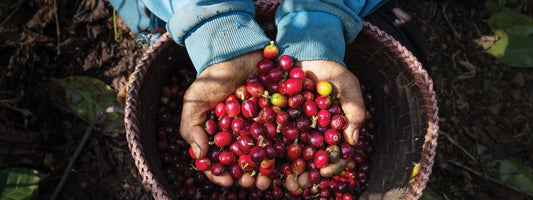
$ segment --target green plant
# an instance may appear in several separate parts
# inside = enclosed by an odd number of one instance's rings
[[[487,0],[486,5],[491,14],[487,22],[490,28],[500,39],[490,48],[486,52],[494,56],[503,63],[515,67],[529,68],[533,67],[533,18],[530,17],[521,13],[521,9],[523,8],[523,4],[511,7],[506,4],[506,0]]]

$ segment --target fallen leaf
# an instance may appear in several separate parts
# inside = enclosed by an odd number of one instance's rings
[[[51,5],[47,5],[40,8],[26,24],[28,28],[40,31],[43,29],[54,20],[54,5],[50,4]]]
[[[90,123],[96,116],[96,115],[103,111],[108,107],[112,106],[119,107],[119,105],[115,97],[115,93],[111,87],[100,80],[92,77],[76,76],[59,79],[53,79],[56,81],[65,89],[70,107],[73,113],[85,121]],[[111,121],[121,119],[120,115],[115,113],[110,113],[104,118]],[[72,93],[78,94],[81,96],[81,100],[74,99],[69,95]]]
[[[105,6],[105,2],[102,0],[83,0],[79,5],[77,9],[76,13],[73,18],[75,22],[75,23],[88,22],[94,22],[108,17],[109,16],[109,12],[107,8]]]
[[[96,48],[90,51],[90,52],[84,60],[83,63],[83,69],[87,71],[93,67],[100,67],[106,62],[113,57],[113,53],[111,49],[111,48],[108,47],[106,43],[102,41],[98,44]]]
[[[48,175],[38,172],[40,171],[35,170],[19,168],[10,168],[6,169],[0,170],[0,189],[2,189],[0,196],[0,199],[5,200],[21,200],[30,199],[37,193],[38,189],[38,183]]]

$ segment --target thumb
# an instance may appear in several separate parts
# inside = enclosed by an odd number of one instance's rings
[[[327,178],[332,177],[332,176],[341,174],[342,170],[344,170],[348,162],[349,161],[345,159],[341,159],[337,161],[338,162],[328,164],[324,167],[320,169],[320,175]]]
[[[193,127],[188,128],[188,130],[183,130],[186,128],[182,127],[181,128],[181,134],[184,139],[190,144],[196,158],[201,158],[205,157],[207,153],[209,148],[208,145],[208,139],[206,134],[201,126],[195,126]]]
[[[347,120],[347,124],[343,132],[344,138],[347,142],[353,146],[357,144],[357,142],[359,135],[359,129],[365,118],[365,110],[362,98],[354,94],[358,93],[354,91],[352,96],[342,98],[340,102],[342,107],[342,109],[345,114]],[[360,90],[359,93],[360,95]]]
[[[180,132],[182,136],[191,146],[193,150],[194,154],[197,158],[201,158],[205,157],[209,148],[208,143],[208,139],[207,135],[202,126],[206,119],[208,106],[206,100],[200,100],[194,91],[194,87],[190,86],[192,87],[185,93],[184,100],[180,125]]]

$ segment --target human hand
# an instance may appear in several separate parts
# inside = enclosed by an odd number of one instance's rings
[[[256,64],[263,59],[261,51],[254,51],[230,60],[212,65],[204,70],[192,84],[186,92],[184,96],[184,101],[180,125],[180,131],[182,136],[191,146],[197,158],[205,157],[209,148],[207,135],[203,128],[203,126],[208,114],[218,103],[223,101],[229,94],[233,93],[238,86],[243,84],[248,77],[257,75]],[[250,187],[254,184],[259,188],[267,189],[271,181],[265,176],[260,175],[253,177],[248,173],[245,173],[238,183],[244,187]],[[227,172],[219,176],[214,175],[209,171],[205,171],[206,176],[213,182],[222,186],[227,187],[233,185],[233,177]]]
[[[285,177],[285,181],[284,186],[289,192],[294,193],[298,193],[303,191],[303,189],[308,188],[312,186],[308,178],[309,173],[308,171],[298,175],[290,174]],[[348,162],[349,161],[345,159],[341,159],[335,163],[331,163],[320,169],[320,176],[324,178],[328,178],[335,175],[339,175],[345,168]]]
[[[310,61],[305,61],[297,62],[296,65],[299,65],[306,74],[309,77],[316,82],[324,80],[329,81],[333,87],[333,91],[331,96],[337,98],[340,102],[341,107],[347,120],[347,123],[343,133],[344,140],[353,146],[356,144],[359,136],[359,129],[365,118],[365,109],[359,82],[358,78],[346,68],[337,62],[324,60],[312,60]]]
[[[353,146],[356,144],[359,136],[359,129],[363,122],[365,117],[365,109],[358,79],[348,70],[337,62],[322,60],[314,60],[312,61],[306,61],[296,62],[295,65],[301,67],[308,77],[312,79],[316,82],[323,80],[326,80],[330,82],[334,88],[332,96],[339,99],[342,109],[348,121],[343,133],[344,140]],[[326,166],[320,169],[320,175],[326,178],[338,175],[344,170],[348,162],[346,159],[340,159],[339,161],[327,164]],[[311,185],[306,184],[305,177],[303,181],[299,178],[295,181],[294,176],[286,178],[285,187],[291,192],[296,192],[303,188],[309,187]],[[304,172],[301,176],[306,176],[308,172]]]

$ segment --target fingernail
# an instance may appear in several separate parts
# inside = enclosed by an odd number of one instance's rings
[[[354,145],[358,145],[357,144],[358,139],[359,131],[357,128],[353,133],[352,137],[353,139]]]
[[[194,154],[195,154],[196,158],[200,158],[200,156],[202,152],[200,146],[196,143],[195,142],[192,146]]]

